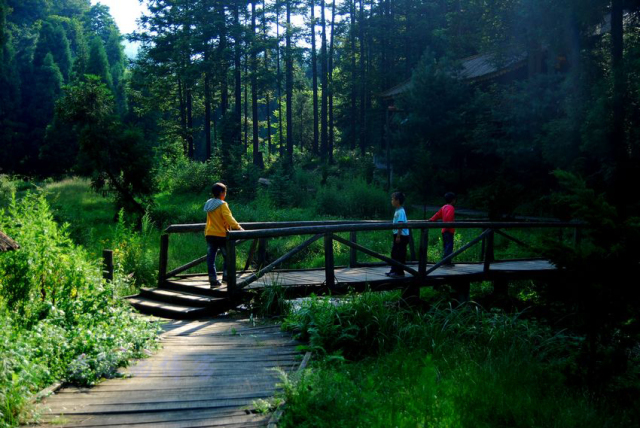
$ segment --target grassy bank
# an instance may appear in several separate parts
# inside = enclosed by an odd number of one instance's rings
[[[318,298],[309,300],[285,319],[285,326],[308,341],[316,362],[299,377],[286,380],[284,398],[287,404],[282,426],[291,427],[623,427],[635,426],[640,421],[636,406],[625,407],[600,395],[567,385],[567,377],[577,363],[576,354],[581,338],[554,331],[542,324],[498,311],[488,312],[472,306],[455,310],[445,306],[422,311],[406,308],[397,294],[368,293],[347,298],[339,302]]]

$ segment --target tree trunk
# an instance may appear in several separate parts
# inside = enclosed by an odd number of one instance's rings
[[[258,107],[257,58],[258,50],[256,46],[256,39],[255,35],[256,25],[256,13],[255,8],[256,4],[256,0],[251,0],[251,35],[250,40],[251,44],[250,49],[251,84],[252,110],[252,123],[253,159],[253,164],[261,169],[262,165],[262,159],[259,147],[259,124]]]
[[[364,12],[364,0],[360,0],[360,10],[359,29],[360,51],[360,80],[359,84],[360,94],[360,113],[359,124],[360,128],[359,137],[359,142],[361,153],[363,156],[366,150],[365,135],[365,119],[366,115],[365,108],[366,110],[365,95],[365,81],[366,77],[365,70],[365,53],[364,20],[365,15]]]
[[[204,93],[205,115],[204,131],[205,133],[205,156],[207,161],[211,159],[211,106],[210,83],[210,79],[209,72],[208,68],[205,72],[204,81]],[[206,58],[204,63],[208,63],[208,58]]]
[[[193,117],[192,113],[193,109],[193,104],[192,93],[191,89],[186,89],[187,101],[187,139],[190,159],[195,159],[195,150],[193,132]]]
[[[283,127],[281,98],[282,92],[282,80],[280,62],[280,43],[279,22],[280,4],[278,0],[276,3],[276,27],[277,47],[276,51],[277,73],[277,77],[278,119],[279,151],[282,158],[285,156],[285,148],[283,142]]]
[[[178,76],[178,93],[180,112],[181,129],[182,133],[183,145],[183,151],[184,155],[189,156],[187,133],[187,121],[186,104],[182,80]]]
[[[315,154],[318,154],[318,140],[319,136],[318,121],[318,89],[317,66],[316,40],[315,33],[315,7],[314,0],[311,0],[310,9],[311,7],[311,54],[312,76],[313,106],[313,142],[312,149]]]
[[[328,156],[329,163],[333,163],[334,141],[335,136],[334,129],[333,93],[333,68],[334,46],[334,33],[336,9],[336,5],[335,0],[332,1],[332,12],[331,29],[329,53],[329,74],[328,78],[329,84],[328,83],[329,113],[329,133]]]
[[[611,7],[611,37],[612,41],[611,52],[611,62],[613,81],[613,98],[612,125],[610,141],[614,166],[614,176],[611,184],[614,203],[619,208],[621,215],[625,216],[628,197],[624,190],[627,184],[629,151],[625,139],[625,97],[626,87],[623,56],[624,48],[624,30],[623,25],[624,13],[623,8],[624,0],[612,0]]]
[[[229,103],[228,98],[227,69],[228,69],[227,54],[227,34],[225,14],[224,3],[220,2],[218,11],[219,19],[219,45],[218,47],[221,66],[220,75],[220,97],[221,101],[220,108],[222,116],[226,115],[227,108]]]
[[[351,100],[350,123],[350,149],[354,150],[356,146],[356,117],[357,81],[356,58],[356,45],[355,41],[356,17],[356,0],[350,1],[351,25],[350,32],[351,54]]]
[[[322,36],[321,45],[321,53],[320,57],[321,65],[321,85],[322,89],[321,98],[321,113],[320,117],[321,137],[320,155],[323,162],[327,161],[328,147],[327,111],[328,93],[327,68],[327,49],[326,32],[325,5],[324,0],[322,0],[321,17]]]
[[[238,0],[234,1],[234,12],[233,10],[234,18],[234,85],[235,105],[234,107],[237,130],[237,138],[241,138],[241,132],[239,131],[241,128],[242,106],[241,63],[241,46],[242,30],[240,22]],[[236,143],[240,145],[241,141],[239,139]]]
[[[287,160],[289,164],[293,164],[293,118],[292,113],[293,77],[293,60],[292,47],[291,8],[291,0],[286,0],[286,20],[287,24],[286,33],[286,105],[287,127]]]
[[[269,50],[267,47],[267,43],[268,39],[266,25],[267,21],[266,14],[266,0],[263,0],[262,7],[262,21],[263,35],[264,57],[264,68],[265,76],[269,77]],[[266,115],[267,125],[267,140],[268,152],[271,156],[273,152],[272,144],[271,131],[271,125],[270,94],[269,85],[267,84],[265,88]]]
[[[244,87],[244,153],[246,154],[248,151],[248,89],[249,83],[247,78],[248,74],[248,59],[245,54],[244,71],[245,80]]]

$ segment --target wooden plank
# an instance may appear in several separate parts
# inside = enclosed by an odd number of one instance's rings
[[[196,390],[211,391],[212,387],[224,388],[225,391],[261,391],[265,389],[275,389],[276,382],[272,379],[261,379],[250,382],[245,381],[229,384],[229,380],[225,380],[216,384],[211,382],[207,383],[206,382],[194,383],[183,382],[178,384],[157,382],[151,383],[138,382],[134,384],[126,383],[115,384],[110,380],[98,385],[92,387],[91,391],[102,392],[134,392],[142,394],[154,394],[160,391],[176,391],[177,393],[187,390]]]
[[[242,288],[251,283],[257,280],[266,274],[275,269],[275,267],[288,260],[295,255],[301,251],[308,247],[317,240],[323,236],[319,234],[307,240],[294,248],[267,266],[252,274],[238,282],[238,288]]]
[[[125,427],[147,427],[170,428],[195,427],[231,427],[264,426],[268,415],[260,415],[241,410],[220,409],[206,412],[206,416],[199,416],[198,413],[202,414],[206,411],[187,412],[183,411],[175,412],[165,412],[143,413],[136,414],[134,421],[130,414],[120,415],[91,416],[83,415],[66,415],[46,416],[47,421],[59,421],[54,425],[65,427],[104,427],[108,426]],[[69,423],[60,424],[65,421]]]
[[[129,413],[163,411],[192,410],[199,409],[211,409],[225,407],[239,407],[251,405],[253,398],[223,398],[221,399],[215,399],[184,401],[156,402],[144,403],[105,403],[95,404],[67,405],[52,407],[52,413],[75,414],[94,414],[98,415],[103,414],[118,413],[116,414]],[[48,406],[53,406],[50,402]]]
[[[273,388],[266,388],[261,390],[249,391],[238,390],[234,391],[213,391],[206,389],[200,389],[194,390],[186,389],[176,395],[176,390],[163,390],[155,391],[153,395],[142,395],[137,392],[125,392],[121,391],[109,392],[94,392],[81,394],[77,393],[73,394],[65,394],[61,396],[54,395],[51,401],[54,405],[69,404],[82,404],[103,403],[107,402],[116,403],[120,402],[125,403],[135,403],[175,401],[177,397],[183,401],[200,400],[205,396],[209,398],[215,398],[223,394],[225,398],[263,398],[273,395]],[[43,403],[48,404],[48,400]]]

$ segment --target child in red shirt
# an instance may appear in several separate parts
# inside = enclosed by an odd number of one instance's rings
[[[456,202],[456,194],[449,192],[445,194],[445,199],[446,203],[429,221],[441,220],[444,222],[455,222],[455,210],[454,205]],[[453,253],[454,240],[453,240],[455,229],[451,228],[443,228],[442,231],[444,253],[443,254],[443,259]],[[444,264],[447,265],[452,266],[452,261],[450,260]]]

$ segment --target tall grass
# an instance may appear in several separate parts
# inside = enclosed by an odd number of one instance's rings
[[[522,319],[519,314],[508,314],[498,311],[488,312],[470,305],[460,310],[440,306],[423,313],[405,307],[397,294],[366,293],[339,301],[323,298],[313,298],[288,317],[285,326],[297,332],[299,338],[309,340],[310,348],[316,352],[316,364],[299,378],[285,379],[284,393],[287,406],[282,426],[301,427],[417,427],[605,427],[632,426],[638,419],[631,409],[608,407],[612,404],[566,385],[564,373],[576,362],[574,355],[580,339],[556,332],[534,320]]]

